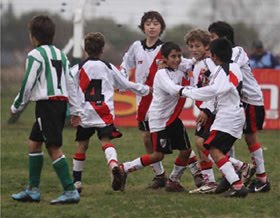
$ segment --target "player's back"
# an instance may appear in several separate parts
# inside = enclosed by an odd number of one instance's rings
[[[254,105],[262,106],[263,104],[263,97],[261,89],[259,85],[252,72],[252,70],[249,63],[249,59],[246,53],[242,47],[238,46],[237,46],[233,48],[232,61],[240,66],[241,71],[243,75],[243,93],[242,100],[247,103]]]
[[[216,82],[221,85],[219,85],[221,90],[219,90],[220,94],[215,98],[214,104],[216,116],[215,120],[211,128],[226,132],[236,137],[236,138],[240,138],[242,134],[242,130],[245,120],[244,112],[241,101],[242,80],[243,76],[239,66],[235,63],[230,63],[228,70],[221,66],[218,66],[216,72],[213,76],[214,81],[216,76],[217,78],[217,74],[223,74],[223,78],[225,76],[228,78],[221,83],[222,80]],[[210,86],[212,81],[210,79]]]
[[[54,97],[68,97],[68,94],[66,86],[66,77],[69,72],[69,63],[65,54],[60,50],[53,45],[45,45],[37,47],[28,53],[27,62],[27,69],[26,69],[28,77],[25,81],[27,86],[33,86],[31,95],[30,100],[34,101],[46,99],[50,99]],[[32,80],[35,84],[30,84]]]
[[[110,64],[104,62],[98,59],[87,59],[84,63],[80,69],[79,74],[79,98],[82,99],[81,105],[84,110],[85,116],[82,117],[82,127],[100,127],[108,125],[113,123],[114,113],[113,97],[114,93],[114,81],[112,76]]]

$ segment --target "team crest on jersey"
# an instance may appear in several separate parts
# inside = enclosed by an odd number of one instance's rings
[[[141,60],[140,60],[136,63],[141,64],[144,62]]]
[[[163,148],[165,148],[167,144],[167,139],[160,139],[160,146]]]

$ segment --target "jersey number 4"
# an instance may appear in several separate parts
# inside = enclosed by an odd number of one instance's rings
[[[98,79],[92,79],[89,84],[86,90],[85,95],[85,99],[86,101],[95,102],[95,105],[102,105],[102,103],[104,100],[104,96],[101,91],[102,91],[102,80]]]

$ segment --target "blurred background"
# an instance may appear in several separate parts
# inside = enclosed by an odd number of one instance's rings
[[[159,11],[164,17],[167,27],[162,36],[163,41],[174,41],[180,45],[185,56],[189,56],[184,41],[184,36],[189,29],[196,28],[207,30],[210,23],[220,20],[225,21],[232,25],[235,30],[235,42],[243,47],[250,56],[253,52],[253,42],[258,42],[258,47],[263,46],[263,50],[271,52],[279,62],[280,50],[279,30],[280,24],[280,0],[179,0],[84,0],[1,0],[0,4],[1,16],[1,86],[2,96],[13,95],[18,88],[24,74],[25,62],[27,54],[32,48],[29,41],[27,23],[34,16],[40,14],[47,14],[56,22],[56,28],[55,45],[65,51],[72,65],[82,58],[83,35],[92,31],[102,32],[106,38],[106,44],[103,59],[118,66],[121,62],[124,54],[133,41],[140,39],[144,39],[144,35],[138,27],[142,16],[146,11],[153,10]],[[280,66],[278,61],[278,70],[260,70],[254,71],[255,75],[261,86],[264,93],[267,118],[276,123],[272,125],[264,124],[273,128],[280,128],[279,110]],[[256,55],[259,60],[260,55]]]
[[[150,10],[158,10],[163,16],[167,25],[167,29],[162,36],[163,40],[172,40],[178,43],[184,50],[186,56],[187,54],[184,43],[183,37],[188,30],[192,28],[199,28],[206,29],[211,22],[219,20],[223,20],[233,25],[236,33],[236,42],[247,50],[248,54],[252,52],[252,42],[256,40],[261,40],[267,50],[272,51],[277,57],[280,53],[280,42],[279,38],[280,16],[280,0],[268,0],[264,1],[258,0],[176,0],[169,1],[165,0],[89,0],[86,1],[82,15],[84,19],[84,32],[99,31],[105,34],[107,41],[106,50],[104,58],[116,65],[120,64],[123,55],[131,43],[137,39],[142,39],[144,36],[138,28],[141,18],[144,12]],[[80,7],[82,0],[42,0],[38,1],[28,0],[2,0],[0,5],[1,11],[1,30],[2,34],[1,41],[2,48],[1,57],[1,67],[7,67],[22,66],[25,61],[25,57],[27,53],[31,49],[28,37],[27,22],[35,15],[41,13],[50,15],[56,21],[57,29],[55,43],[59,48],[65,48],[71,37],[73,37],[73,23],[75,16],[75,11]],[[72,50],[68,50],[68,56],[71,60]]]

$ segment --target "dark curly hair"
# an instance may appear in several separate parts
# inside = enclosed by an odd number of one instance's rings
[[[84,43],[85,50],[90,57],[97,57],[101,54],[103,49],[105,45],[105,38],[103,34],[99,32],[92,32],[90,33],[89,33],[85,36]]]
[[[161,30],[160,34],[162,34],[166,27],[166,25],[164,20],[162,16],[159,12],[155,11],[147,11],[149,12],[145,12],[141,19],[141,21],[140,25],[137,26],[144,32],[144,23],[149,19],[156,19],[161,25]]]

